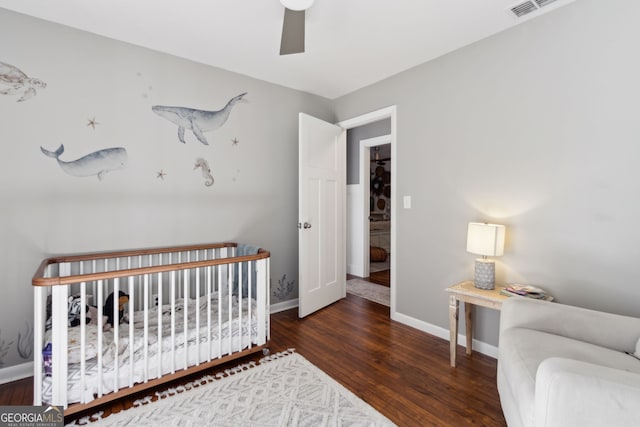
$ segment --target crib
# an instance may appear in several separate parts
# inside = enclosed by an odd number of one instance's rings
[[[266,351],[270,336],[269,303],[269,273],[270,253],[266,250],[233,243],[222,243],[56,257],[43,260],[33,278],[34,302],[34,405],[59,405],[64,407],[65,415],[70,415],[105,403],[259,351]]]

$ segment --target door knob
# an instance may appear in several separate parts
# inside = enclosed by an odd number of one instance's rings
[[[307,223],[309,222],[304,222],[303,228],[306,229],[307,229],[311,228],[311,224]]]

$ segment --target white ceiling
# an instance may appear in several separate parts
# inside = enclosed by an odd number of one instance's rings
[[[108,37],[236,72],[270,82],[333,99],[501,31],[569,3],[574,0],[559,0],[524,18],[517,19],[505,11],[521,0],[318,0],[306,13],[306,53],[278,56],[284,9],[278,0],[0,0],[1,7]]]

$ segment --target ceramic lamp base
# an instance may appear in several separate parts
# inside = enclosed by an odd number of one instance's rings
[[[483,259],[476,259],[475,263],[474,280],[474,286],[481,289],[490,290],[495,288],[495,263],[493,260]]]

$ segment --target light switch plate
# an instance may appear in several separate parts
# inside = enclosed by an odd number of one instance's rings
[[[406,209],[410,209],[411,207],[411,196],[404,196],[403,199],[403,207]]]

